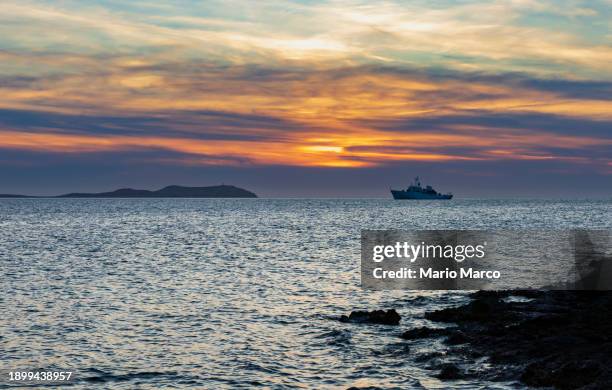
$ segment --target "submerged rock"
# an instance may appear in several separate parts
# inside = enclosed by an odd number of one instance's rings
[[[460,331],[456,331],[449,335],[445,341],[446,344],[451,345],[458,345],[467,343],[469,340],[465,333],[464,333]]]
[[[430,320],[441,322],[486,322],[494,320],[498,320],[500,315],[507,317],[512,313],[501,312],[500,309],[505,303],[496,297],[483,297],[475,300],[464,306],[453,308],[448,308],[432,312],[426,313],[425,317]],[[503,318],[507,319],[511,318]]]
[[[443,380],[454,380],[463,378],[463,375],[460,369],[454,364],[450,363],[447,363],[443,365],[439,373],[436,377]]]
[[[340,322],[362,323],[381,324],[386,325],[399,325],[401,317],[393,308],[388,310],[375,310],[370,312],[366,311],[357,311],[351,312],[349,316],[343,315],[340,318]]]
[[[400,337],[407,340],[411,340],[427,338],[432,338],[449,335],[451,330],[444,328],[437,328],[419,327],[421,328],[416,328],[405,331]]]

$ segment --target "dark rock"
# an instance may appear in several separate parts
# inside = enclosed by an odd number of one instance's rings
[[[545,291],[539,290],[514,290],[510,291],[512,296],[518,296],[526,298],[533,298],[533,299],[541,297],[545,295]]]
[[[361,323],[382,324],[387,325],[399,325],[401,317],[394,309],[390,309],[386,311],[382,310],[375,310],[370,312],[366,311],[357,311],[351,312],[349,316],[343,315],[339,318],[341,322]]]
[[[432,338],[449,335],[450,330],[445,328],[437,328],[419,327],[421,328],[416,328],[405,331],[400,337],[407,340],[411,340],[427,338]]]
[[[467,337],[463,332],[459,331],[455,332],[454,332],[445,340],[446,344],[453,345],[458,345],[467,343],[469,341]]]
[[[591,390],[598,389],[612,389],[612,365],[606,363],[612,360],[612,293],[571,291],[530,291],[520,292],[511,291],[507,292],[481,292],[472,294],[473,301],[465,305],[427,313],[425,317],[433,321],[454,322],[459,326],[450,329],[445,343],[450,346],[446,353],[460,355],[461,359],[483,356],[488,357],[488,364],[479,368],[478,377],[502,380],[520,380],[527,385],[537,387],[551,387],[564,390],[569,389]],[[411,330],[408,338],[434,337],[435,328],[433,332],[425,330]],[[505,296],[529,296],[528,302],[504,300]],[[439,372],[443,376],[449,378],[458,371],[449,367],[447,372]]]
[[[564,390],[567,389],[576,389],[595,382],[602,371],[600,364],[594,361],[570,361],[559,366],[561,359],[557,359],[547,362],[536,362],[527,366],[521,377],[522,381],[529,386],[542,387],[553,387]]]
[[[499,291],[491,290],[481,290],[471,294],[470,297],[475,300],[482,299],[491,299],[489,298],[501,299],[505,298],[511,295],[512,292],[507,290],[497,290]]]
[[[438,375],[436,375],[437,378],[445,380],[454,380],[463,378],[463,375],[460,369],[455,365],[450,363],[445,363],[442,367]]]
[[[464,306],[444,309],[438,311],[426,313],[425,317],[429,320],[443,322],[465,322],[469,321],[484,322],[495,320],[498,313],[495,313],[506,304],[495,297],[489,297],[485,298],[479,298]]]
[[[547,330],[551,328],[568,325],[571,321],[569,315],[539,315],[532,318],[527,319],[521,322],[515,326],[510,328],[511,331],[513,328],[520,327],[522,331],[529,331],[533,333],[537,333],[542,332],[548,334]]]

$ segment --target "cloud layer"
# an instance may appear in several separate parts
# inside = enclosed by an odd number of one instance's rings
[[[380,168],[412,163],[457,164],[468,162],[484,171],[505,161],[527,161],[534,170],[546,171],[544,161],[555,161],[567,172],[585,171],[606,178],[611,174],[612,126],[612,56],[609,1],[560,4],[546,1],[452,2],[432,6],[430,2],[380,1],[234,1],[186,2],[172,7],[165,2],[4,2],[0,22],[0,147],[10,159],[0,159],[0,164],[18,167],[50,153],[67,161],[79,154],[124,154],[157,166],[188,167],[228,167]]]

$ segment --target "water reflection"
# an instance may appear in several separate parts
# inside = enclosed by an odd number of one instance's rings
[[[383,200],[337,200],[95,199],[22,199],[0,201],[0,256],[2,293],[0,297],[2,349],[0,359],[14,368],[75,369],[81,379],[74,388],[91,388],[92,383],[103,383],[111,389],[156,388],[166,385],[218,388],[273,386],[346,388],[352,386],[443,388],[444,383],[436,379],[416,359],[437,346],[415,343],[406,354],[395,327],[359,326],[337,322],[334,318],[351,310],[394,308],[404,317],[401,328],[423,325],[422,313],[430,308],[456,304],[464,299],[461,293],[411,293],[400,291],[365,292],[359,288],[359,233],[361,228],[436,229],[453,228],[484,229],[500,227],[583,227],[584,215],[589,215],[589,228],[610,228],[611,202],[570,202],[454,200],[443,204],[432,202],[406,203]],[[495,386],[488,383],[460,382],[466,388]]]

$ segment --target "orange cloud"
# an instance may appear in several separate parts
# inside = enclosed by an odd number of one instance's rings
[[[68,153],[101,152],[135,150],[167,150],[191,156],[185,160],[192,164],[199,162],[203,164],[231,163],[231,159],[262,165],[283,165],[325,167],[357,167],[372,166],[394,161],[447,161],[513,159],[566,159],[566,157],[540,153],[537,147],[546,142],[550,146],[586,147],[601,144],[602,140],[586,137],[565,136],[552,139],[546,134],[501,135],[495,138],[484,138],[477,135],[457,135],[421,133],[393,135],[382,132],[374,132],[356,137],[342,133],[326,134],[326,138],[315,137],[311,134],[300,134],[282,141],[206,140],[158,136],[84,135],[49,133],[27,133],[19,131],[0,130],[0,148]],[[479,149],[470,154],[452,153],[447,149],[466,145]]]
[[[378,125],[383,122],[416,122],[423,119],[469,118],[539,114],[585,121],[612,121],[612,102],[602,93],[571,94],[561,88],[542,88],[515,80],[558,72],[568,83],[606,70],[612,54],[609,48],[580,42],[568,33],[542,34],[543,28],[527,28],[513,24],[514,18],[526,10],[519,4],[482,4],[416,11],[389,2],[379,6],[344,7],[341,3],[300,8],[300,12],[285,17],[271,30],[263,20],[236,21],[181,15],[153,15],[133,17],[103,9],[48,7],[8,2],[0,19],[20,20],[24,34],[4,34],[17,49],[0,52],[0,109],[124,118],[147,117],[154,123],[160,118],[171,118],[163,123],[163,129],[112,127],[108,135],[85,127],[70,135],[61,125],[10,127],[0,133],[0,148],[74,153],[143,149],[161,149],[185,154],[190,163],[211,164],[247,161],[251,164],[335,167],[365,167],[396,161],[443,161],[509,159],[569,159],[556,151],[542,151],[543,147],[582,150],[611,144],[606,136],[581,135],[582,127],[571,130],[571,136],[528,126],[519,129],[496,126],[455,124],[412,126],[394,131]],[[232,119],[199,122],[199,112],[271,118],[279,123],[251,121],[235,125]],[[545,8],[541,11],[584,15],[584,9]],[[438,75],[425,70],[437,61],[452,71]],[[526,71],[530,76],[504,76],[504,71]],[[55,53],[58,42],[66,44],[62,53]],[[524,39],[539,34],[540,40]]]

